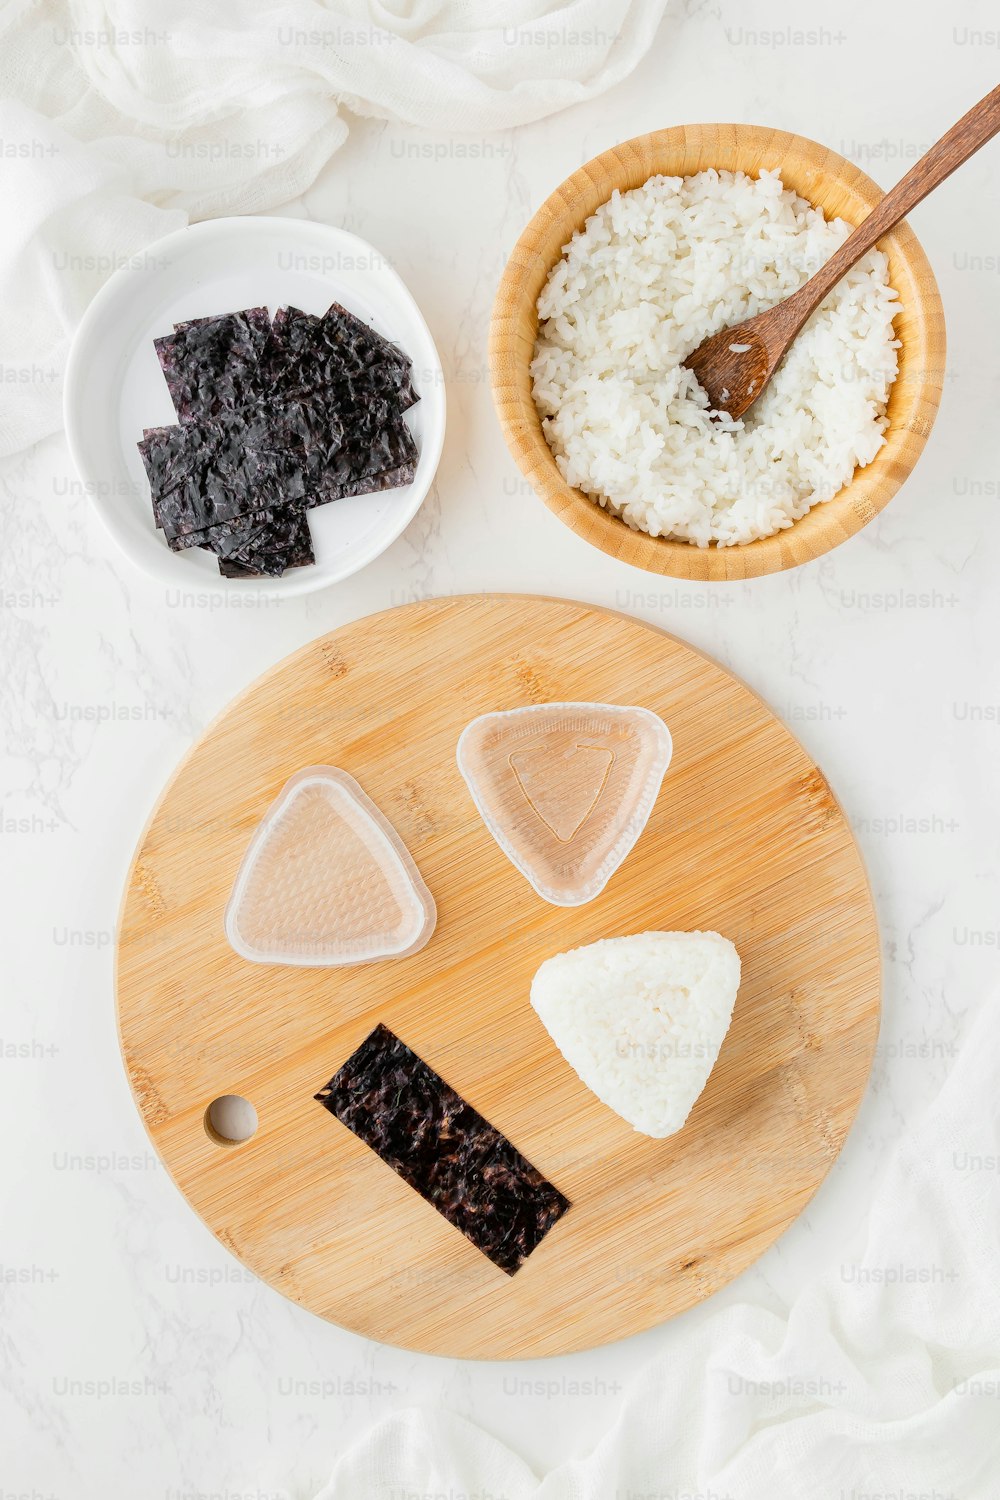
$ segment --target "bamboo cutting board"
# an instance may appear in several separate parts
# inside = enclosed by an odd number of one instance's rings
[[[880,967],[876,922],[861,857],[823,773],[753,692],[685,644],[641,622],[577,603],[498,594],[426,601],[367,618],[322,637],[271,670],[225,710],[177,770],[142,837],[127,883],[119,932],[117,978],[120,1038],[131,1085],[153,1143],[187,1200],[234,1255],[292,1300],[371,1338],[444,1355],[495,1358],[559,1354],[623,1337],[662,1321],[706,1297],[746,1268],[797,1217],[835,1160],[865,1088],[878,1030]],[[674,736],[674,758],[642,839],[601,895],[587,906],[547,906],[505,858],[480,821],[454,760],[457,737],[471,718],[488,711],[559,699],[644,705],[662,716]],[[347,769],[399,830],[438,904],[438,925],[427,948],[408,958],[348,969],[275,968],[241,961],[224,939],[223,912],[249,837],[289,775],[316,762]],[[602,936],[713,927],[736,942],[744,977],[723,1051],[685,1129],[665,1142],[642,1138],[589,1093],[557,1052],[527,1001],[531,977],[544,957]],[[312,1098],[377,1023],[383,1022],[491,1121],[573,1204],[512,1279],[497,1268]],[[259,1114],[257,1133],[239,1145],[222,1144],[205,1128],[208,1104],[224,1093],[249,1098]]]

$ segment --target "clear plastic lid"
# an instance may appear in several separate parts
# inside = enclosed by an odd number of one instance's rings
[[[301,770],[287,782],[256,831],[242,861],[225,914],[225,929],[230,944],[243,958],[258,962],[319,966],[368,963],[415,953],[428,942],[436,922],[436,906],[410,855],[393,827],[350,775],[338,768],[318,766]]]
[[[558,905],[580,905],[596,898],[633,847],[646,824],[671,757],[673,741],[660,717],[645,708],[586,703],[551,703],[487,714],[474,719],[460,735],[457,762],[485,824],[505,854],[546,901]]]

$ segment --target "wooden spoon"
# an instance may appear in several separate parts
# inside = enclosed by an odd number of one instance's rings
[[[741,417],[762,393],[787,350],[805,322],[844,274],[911,210],[956,169],[1000,131],[1000,89],[999,85],[946,133],[881,200],[830,259],[802,288],[772,308],[707,338],[684,362],[706,391],[712,410],[727,412],[733,419]]]

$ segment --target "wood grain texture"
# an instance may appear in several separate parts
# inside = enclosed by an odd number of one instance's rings
[[[902,223],[878,243],[889,259],[889,276],[904,308],[893,324],[901,344],[898,376],[890,394],[888,439],[877,456],[832,500],[816,507],[786,531],[741,546],[701,548],[636,532],[562,479],[544,436],[531,393],[529,366],[537,331],[536,301],[549,272],[571,236],[613,191],[637,188],[653,174],[690,175],[711,167],[757,174],[761,169],[780,169],[784,184],[832,216],[857,225],[882,201],[882,191],[866,174],[839,154],[804,137],[769,128],[732,124],[675,127],[634,138],[594,158],[565,181],[541,206],[516,243],[501,279],[491,319],[489,346],[493,395],[502,430],[516,463],[542,499],[577,534],[609,554],[641,569],[684,579],[716,581],[756,577],[813,560],[856,533],[886,505],[913,469],[933,424],[941,396],[945,357],[944,317],[939,292],[926,257],[909,227]]]
[[[275,1288],[320,1315],[373,1338],[444,1355],[499,1358],[557,1354],[628,1336],[693,1305],[742,1271],[794,1220],[833,1164],[864,1090],[878,1030],[880,969],[876,919],[858,849],[826,781],[799,744],[750,690],[677,639],[624,616],[565,601],[502,595],[416,603],[344,626],[280,663],[231,704],[177,770],[141,839],[124,893],[117,954],[118,1025],[126,1068],[150,1137],[178,1186],[221,1242]],[[643,704],[662,716],[674,735],[674,758],[643,837],[599,898],[580,908],[544,904],[501,853],[480,821],[454,760],[459,731],[477,714],[534,702],[586,700]],[[405,839],[438,904],[438,926],[427,948],[409,958],[345,970],[258,966],[238,959],[223,937],[222,914],[248,839],[289,774],[310,763],[337,763],[357,778]],[[738,945],[744,975],[732,1026],[710,1080],[684,1131],[664,1142],[641,1137],[591,1095],[556,1051],[527,1000],[532,973],[552,953],[602,937],[653,929],[716,927]],[[384,1022],[505,1134],[574,1205],[512,1279],[497,1269],[312,1098],[377,1023]],[[225,1092],[249,1097],[260,1115],[257,1133],[242,1145],[222,1146],[204,1128],[207,1105]]]

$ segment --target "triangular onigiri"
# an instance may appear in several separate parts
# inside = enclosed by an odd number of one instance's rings
[[[534,974],[530,1001],[563,1056],[587,1087],[637,1131],[659,1139],[680,1130],[706,1084],[729,1027],[741,977],[740,959],[734,944],[715,932],[649,932],[638,935],[600,940],[546,960]]]

